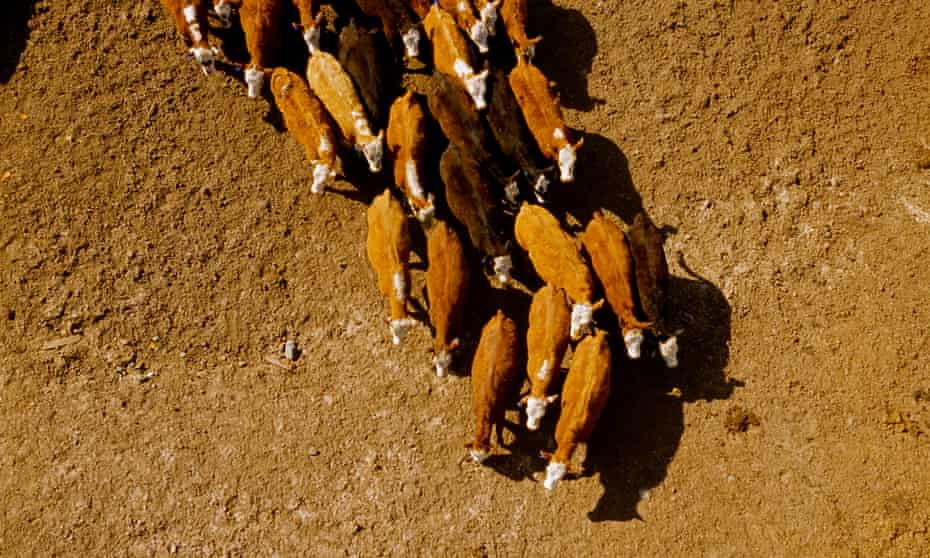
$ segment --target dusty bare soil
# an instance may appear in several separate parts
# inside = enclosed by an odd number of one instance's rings
[[[549,434],[507,436],[513,446],[482,468],[459,464],[471,429],[467,375],[437,380],[428,366],[429,331],[420,326],[404,347],[391,346],[383,320],[385,310],[364,255],[365,204],[384,184],[338,184],[338,191],[314,197],[300,146],[274,126],[267,100],[250,101],[234,75],[205,76],[183,59],[173,24],[154,0],[15,0],[0,7],[0,506],[0,556],[199,556],[924,556],[930,555],[930,173],[921,167],[930,149],[930,3],[918,2],[531,1],[531,27],[545,36],[536,62],[558,82],[570,125],[586,133],[576,185],[557,196],[568,222],[582,222],[600,205],[627,222],[641,206],[669,230],[674,321],[683,329],[680,371],[618,360],[617,389],[588,453],[591,475],[567,481],[548,495],[537,480]],[[474,306],[476,325],[501,302],[514,313],[527,306],[526,296],[497,294]],[[304,352],[291,371],[265,361],[290,337]]]

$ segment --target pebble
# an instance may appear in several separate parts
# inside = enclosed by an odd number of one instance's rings
[[[244,368],[247,364],[247,362],[245,361],[240,361],[239,360],[238,365],[240,368]]]
[[[287,359],[291,361],[296,361],[298,357],[298,351],[297,344],[295,340],[287,340],[284,347],[284,354]]]

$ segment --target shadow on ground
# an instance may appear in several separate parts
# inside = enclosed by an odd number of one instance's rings
[[[34,12],[34,0],[7,0],[0,8],[0,83],[5,84],[10,80],[18,65],[29,36],[29,29],[28,22]]]

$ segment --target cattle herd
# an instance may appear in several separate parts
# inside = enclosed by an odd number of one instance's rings
[[[396,190],[389,187],[374,198],[367,212],[367,255],[390,310],[389,331],[394,344],[400,344],[416,321],[408,314],[413,216],[424,231],[427,246],[426,295],[434,338],[432,363],[438,376],[446,376],[459,343],[470,286],[487,272],[502,290],[512,285],[512,240],[521,248],[543,285],[532,297],[525,333],[501,309],[483,326],[471,366],[472,406],[476,422],[475,439],[467,445],[471,458],[482,463],[490,454],[493,427],[501,444],[505,409],[513,403],[526,371],[531,391],[521,400],[528,430],[537,430],[549,404],[561,396],[561,411],[555,430],[556,451],[548,457],[544,487],[552,490],[567,472],[575,447],[590,437],[610,392],[612,356],[607,331],[594,326],[594,314],[606,303],[616,316],[628,359],[641,359],[644,342],[655,348],[667,367],[677,367],[677,335],[668,330],[665,313],[668,273],[661,232],[642,211],[626,231],[598,210],[576,240],[546,207],[551,182],[573,183],[576,154],[583,140],[572,141],[547,77],[532,62],[537,39],[526,36],[526,0],[332,0],[325,14],[317,0],[211,0],[162,0],[197,63],[208,74],[215,70],[218,51],[208,43],[208,20],[211,10],[225,28],[240,22],[250,61],[239,65],[250,97],[261,97],[266,82],[287,129],[304,148],[311,167],[311,192],[320,193],[344,170],[341,155],[354,151],[371,173],[381,173],[383,161],[390,164]],[[306,78],[284,67],[284,35],[299,31],[306,46]],[[401,88],[403,70],[414,71],[428,84],[426,95]],[[570,345],[574,345],[568,375],[560,383],[561,365]]]

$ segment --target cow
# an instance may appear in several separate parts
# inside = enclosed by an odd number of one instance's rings
[[[532,391],[523,400],[526,406],[527,428],[531,431],[537,430],[549,404],[557,399],[557,394],[548,395],[549,387],[557,380],[561,363],[569,344],[571,311],[566,294],[563,290],[547,283],[534,294],[529,311],[529,326],[527,332],[527,373]]]
[[[358,7],[367,16],[377,18],[381,20],[384,33],[393,49],[399,39],[403,45],[404,55],[409,59],[417,59],[420,55],[420,47],[421,35],[417,18],[406,0],[354,0]]]
[[[573,145],[569,141],[567,131],[558,100],[550,91],[549,83],[542,71],[527,61],[526,56],[518,56],[516,65],[509,75],[509,82],[531,133],[543,154],[558,164],[560,171],[560,180],[564,183],[573,181],[577,150],[583,145],[583,138]]]
[[[466,152],[451,142],[442,155],[440,161],[440,173],[445,186],[445,195],[447,204],[452,215],[466,228],[472,244],[479,253],[492,259],[494,273],[499,281],[506,286],[511,280],[512,260],[506,243],[499,233],[497,224],[498,210],[486,179],[479,163]]]
[[[307,70],[307,78],[311,89],[319,98],[337,125],[345,142],[352,146],[364,156],[371,172],[376,173],[381,171],[383,151],[383,129],[377,135],[373,134],[365,110],[349,76],[334,56],[321,50],[309,58]]]
[[[213,0],[213,10],[223,23],[227,26],[231,24],[232,20],[233,11],[241,8],[242,0]]]
[[[379,290],[388,299],[390,310],[389,328],[393,343],[397,346],[405,338],[410,328],[416,322],[407,315],[407,302],[410,282],[408,264],[412,243],[407,218],[400,203],[392,195],[388,188],[383,193],[375,197],[367,213],[368,232],[367,237],[367,253],[370,263],[376,274]]]
[[[427,261],[426,282],[430,321],[434,329],[433,360],[437,376],[445,377],[452,362],[452,351],[459,346],[459,338],[452,335],[461,327],[462,316],[467,299],[469,287],[470,271],[462,243],[454,229],[447,222],[436,220],[427,231]]]
[[[594,430],[609,397],[611,385],[611,355],[606,332],[598,330],[594,335],[587,337],[578,344],[574,351],[571,364],[561,393],[561,413],[556,426],[555,436],[557,447],[553,454],[544,454],[549,460],[547,465],[544,486],[546,490],[554,489],[569,469],[571,458],[578,444],[587,443]]]
[[[438,5],[445,11],[453,16],[456,23],[462,31],[468,35],[478,48],[480,53],[487,53],[489,49],[488,41],[489,37],[489,32],[483,21],[479,20],[475,12],[475,7],[470,0],[438,0]]]
[[[380,128],[386,124],[386,103],[392,68],[379,50],[377,35],[378,31],[359,28],[353,19],[340,31],[337,56],[340,63],[352,79],[373,124]]]
[[[321,25],[323,14],[319,11],[321,0],[291,0],[298,13],[299,19],[299,24],[294,24],[294,28],[300,31],[307,47],[308,51],[311,56],[320,49]]]
[[[249,54],[249,63],[245,66],[244,79],[248,88],[248,97],[253,98],[260,97],[265,77],[279,61],[280,47],[280,27],[284,7],[282,0],[242,0],[241,6],[239,10],[241,24],[244,32],[247,50]]]
[[[545,208],[523,202],[515,222],[515,237],[518,244],[526,251],[537,274],[544,281],[564,289],[573,303],[571,314],[570,333],[571,340],[577,340],[589,330],[593,322],[593,313],[603,305],[603,300],[592,302],[594,291],[594,281],[590,268],[584,260],[573,238],[562,229],[557,219]]]
[[[498,445],[503,445],[503,427],[505,423],[505,412],[519,374],[521,351],[518,329],[514,321],[499,310],[484,327],[474,356],[471,369],[472,409],[476,422],[475,439],[465,445],[474,462],[482,463],[490,455],[491,447],[490,442],[492,430],[496,425]]]
[[[620,226],[607,218],[599,211],[595,211],[582,236],[583,245],[590,258],[595,273],[602,284],[607,302],[618,318],[627,354],[630,359],[638,359],[641,355],[641,346],[644,339],[643,330],[651,327],[653,323],[639,320],[635,314],[636,302],[636,283],[631,255],[626,236]]]
[[[388,149],[393,157],[394,175],[395,185],[405,193],[409,204],[417,219],[425,224],[429,224],[435,213],[434,194],[426,189],[423,183],[425,176],[424,167],[428,143],[426,113],[418,99],[410,90],[392,103],[390,111],[387,138]]]
[[[510,161],[501,154],[492,134],[471,102],[467,93],[457,81],[447,77],[440,72],[434,72],[428,81],[429,85],[427,97],[428,108],[449,141],[474,158],[505,193],[517,191],[516,178],[519,172],[509,167]]]
[[[212,74],[215,70],[215,49],[210,47],[207,37],[207,8],[202,0],[162,0],[163,5],[170,15],[174,17],[177,30],[188,48],[188,53],[200,66],[205,75]]]
[[[542,39],[541,35],[531,39],[526,34],[527,16],[527,0],[501,0],[500,15],[507,35],[513,45],[518,58],[525,57],[529,62],[533,59],[535,52],[535,47]]]
[[[336,153],[337,143],[336,135],[329,117],[320,101],[311,91],[302,77],[284,68],[274,68],[271,79],[271,87],[275,102],[284,118],[285,124],[290,133],[304,146],[306,154],[312,168],[312,178],[311,193],[321,193],[325,187],[332,182],[341,166]]]
[[[478,111],[486,109],[486,82],[488,70],[476,73],[474,69],[475,65],[468,45],[458,28],[452,16],[434,3],[423,22],[426,33],[433,45],[433,60],[435,68],[439,71],[455,79],[460,79]]]
[[[667,262],[664,251],[664,235],[655,225],[644,212],[638,212],[629,230],[629,237],[633,259],[635,263],[635,275],[641,307],[645,316],[654,322],[653,330],[657,337],[660,355],[668,368],[678,367],[678,344],[677,333],[670,333],[667,323],[667,303],[669,275]]]
[[[534,140],[527,127],[507,79],[506,73],[496,68],[491,75],[490,84],[490,97],[488,109],[485,114],[485,118],[503,154],[514,161],[527,179],[538,202],[544,203],[550,182],[548,174],[553,170],[537,147]],[[512,204],[518,203],[514,194],[507,197]]]
[[[477,0],[475,7],[478,12],[480,20],[484,25],[487,31],[488,35],[492,37],[496,35],[496,28],[501,0]]]

